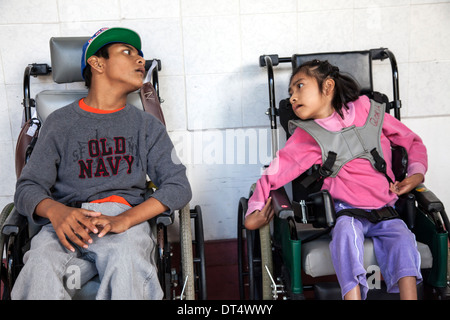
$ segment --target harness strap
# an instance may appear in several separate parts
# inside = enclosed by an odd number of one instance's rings
[[[380,172],[384,174],[389,183],[393,183],[392,179],[387,175],[386,168],[386,164],[385,160],[381,157],[376,149],[377,148],[375,148],[370,151],[370,152],[372,156],[374,159],[375,163],[374,165],[376,169]]]
[[[377,223],[381,221],[393,219],[400,217],[396,210],[392,207],[384,207],[379,209],[375,209],[368,211],[367,210],[354,208],[350,209],[344,209],[336,213],[336,218],[345,215],[353,217],[359,217],[367,219],[373,223]]]
[[[389,183],[393,183],[392,179],[387,175],[387,164],[383,157],[383,153],[380,140],[385,112],[385,104],[371,100],[371,106],[364,126],[358,128],[354,125],[344,128],[339,131],[330,131],[322,127],[313,120],[291,120],[289,123],[289,131],[291,135],[298,126],[311,135],[321,148],[323,165],[317,170],[302,180],[301,185],[307,189],[313,184],[327,177],[336,177],[342,167],[348,162],[354,159],[359,158],[366,159],[370,161],[374,169],[383,174]]]
[[[330,176],[333,172],[332,167],[333,167],[337,157],[336,153],[332,151],[328,151],[328,156],[325,162],[320,166],[318,170],[313,171],[313,173],[301,181],[301,185],[305,188],[308,188],[315,182]]]

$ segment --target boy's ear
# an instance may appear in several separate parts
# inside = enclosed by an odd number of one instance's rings
[[[91,70],[96,70],[96,71],[101,73],[103,70],[103,66],[101,62],[101,60],[98,56],[92,55],[94,56],[89,57],[87,61],[87,63],[91,66]]]

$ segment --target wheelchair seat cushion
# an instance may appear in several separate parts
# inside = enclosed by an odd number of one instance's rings
[[[310,276],[315,277],[334,275],[335,271],[332,263],[331,254],[329,246],[331,239],[329,236],[306,243],[302,245],[302,265],[306,274]],[[374,252],[372,239],[366,238],[364,242],[364,267],[367,268],[372,265],[378,265]],[[417,248],[421,257],[421,269],[426,269],[432,267],[433,260],[431,252],[428,246],[417,241]]]

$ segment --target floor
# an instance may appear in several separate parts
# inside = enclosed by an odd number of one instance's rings
[[[204,241],[204,247],[206,276],[207,296],[207,300],[239,300],[238,272],[237,259],[237,239],[224,240]],[[178,243],[172,243],[172,252],[173,254],[171,264],[173,266],[180,266],[179,258],[180,256]]]
[[[206,268],[207,288],[208,300],[234,300],[239,299],[238,277],[237,254],[237,239],[230,239],[232,240],[212,241],[205,242],[205,258]]]

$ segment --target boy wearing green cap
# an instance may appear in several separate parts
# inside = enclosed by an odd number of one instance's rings
[[[162,294],[153,260],[155,241],[150,231],[147,220],[159,214],[182,208],[192,197],[184,166],[174,159],[173,145],[163,125],[155,118],[126,103],[127,95],[142,86],[145,70],[140,38],[134,31],[123,28],[102,28],[83,47],[81,71],[89,89],[86,97],[56,111],[49,115],[41,130],[40,137],[29,161],[23,170],[16,187],[15,202],[17,210],[35,223],[43,225],[40,232],[32,239],[31,248],[24,256],[25,264],[12,290],[12,299],[71,299],[80,287],[98,274],[100,281],[96,299],[161,299]],[[144,201],[147,175],[158,187],[153,195]]]

